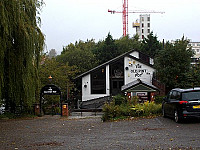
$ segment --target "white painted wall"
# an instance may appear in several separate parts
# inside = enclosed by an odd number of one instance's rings
[[[109,96],[110,94],[110,74],[109,76],[110,73],[109,68],[110,68],[108,64],[106,67],[106,95]]]
[[[106,68],[106,94],[91,94],[91,74],[86,75],[83,77],[82,78],[82,101],[85,101],[93,99],[102,97],[107,96],[111,95],[110,94],[110,88],[109,73],[109,65],[107,65]],[[87,85],[87,87],[84,87],[84,85]]]
[[[125,80],[125,84],[127,84],[134,81],[138,79],[142,79],[141,80],[152,84],[153,71],[154,73],[155,69],[153,69],[153,68],[146,65],[142,63],[140,63],[140,62],[128,57],[125,57],[124,60],[124,66],[125,64],[124,68],[128,67],[128,70],[125,69],[124,73],[125,77],[124,82]]]
[[[130,54],[130,55],[139,59],[139,52],[135,51],[131,53]]]

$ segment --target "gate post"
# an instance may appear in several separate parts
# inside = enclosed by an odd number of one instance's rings
[[[40,111],[40,103],[39,105],[38,103],[34,105],[34,114],[37,116],[41,114]]]
[[[68,110],[68,104],[66,103],[64,104],[62,104],[62,108],[61,115],[62,116],[68,117],[69,113]]]

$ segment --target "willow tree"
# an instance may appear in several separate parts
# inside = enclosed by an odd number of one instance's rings
[[[38,71],[40,55],[44,45],[44,37],[39,27],[40,18],[38,16],[41,7],[44,1],[34,0],[1,0],[0,3],[0,66],[0,99],[5,99],[6,109],[10,109],[13,113],[18,105],[24,110],[29,111],[35,101],[38,91]]]

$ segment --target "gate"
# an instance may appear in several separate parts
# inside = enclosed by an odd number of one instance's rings
[[[62,117],[62,94],[60,88],[55,85],[51,84],[49,85],[47,85],[42,88],[40,92],[40,115],[42,115],[42,108],[43,102],[42,104],[44,97],[42,96],[47,95],[58,95],[60,96],[59,105],[58,107],[60,107],[61,113],[60,113]],[[51,107],[52,111],[52,116],[53,114],[53,102],[52,105],[52,109]]]

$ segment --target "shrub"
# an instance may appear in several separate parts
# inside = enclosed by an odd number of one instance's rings
[[[153,102],[146,102],[142,104],[139,104],[133,105],[127,102],[120,105],[115,105],[115,103],[113,102],[109,103],[111,104],[107,103],[105,104],[103,108],[103,113],[102,120],[104,121],[111,120],[115,120],[117,118],[122,118],[135,117],[148,116],[157,115],[161,114],[162,110],[161,109],[161,104],[157,104]]]
[[[155,96],[155,100],[154,100],[156,104],[161,104],[163,100],[163,98],[166,96]]]
[[[116,105],[120,105],[128,102],[127,101],[127,100],[125,96],[120,94],[117,95],[113,97],[115,104]]]

